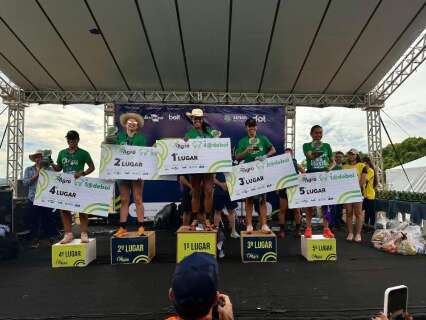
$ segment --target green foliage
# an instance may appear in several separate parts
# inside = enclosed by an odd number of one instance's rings
[[[414,137],[410,138],[406,138],[403,142],[394,144],[396,150],[403,164],[417,159],[426,156],[426,139],[419,137]],[[391,145],[387,145],[383,150],[384,169],[388,169],[399,165],[398,159]]]
[[[403,201],[420,202],[426,203],[426,193],[406,192],[392,191],[388,191],[384,190],[386,191],[380,191],[376,192],[376,197],[377,199],[390,200],[399,200]]]

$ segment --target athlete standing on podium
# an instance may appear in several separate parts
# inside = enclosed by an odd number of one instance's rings
[[[144,210],[142,196],[144,183],[142,179],[136,180],[122,180],[118,181],[120,193],[120,199],[121,203],[120,212],[120,228],[115,232],[114,236],[121,237],[125,236],[127,233],[127,221],[129,213],[130,195],[131,191],[136,208],[136,212],[138,224],[138,234],[143,235],[145,230],[143,225],[144,219]],[[125,113],[120,116],[120,123],[124,131],[119,133],[116,142],[120,145],[125,145],[138,146],[142,147],[146,145],[146,138],[139,132],[142,128],[144,124],[144,120],[142,116],[136,113]]]
[[[331,148],[329,144],[321,141],[323,135],[323,131],[322,127],[318,125],[314,125],[311,129],[310,134],[312,138],[311,142],[303,144],[303,151],[306,157],[307,169],[307,173],[328,171],[332,170],[335,164]],[[312,233],[311,222],[312,218],[313,208],[311,207],[306,208],[306,221],[305,238],[312,238]],[[323,236],[327,238],[334,238],[334,235],[329,228],[328,222],[325,216],[323,216]]]
[[[192,198],[191,202],[192,206],[192,211],[196,217],[192,224],[193,229],[199,222],[205,225],[206,229],[211,229],[211,225],[207,216],[211,214],[212,210],[213,202],[214,174],[190,174],[190,181],[192,188]],[[205,123],[203,110],[197,108],[186,114],[186,115],[191,118],[193,126],[185,135],[184,140],[204,138],[213,138],[221,133],[215,134],[216,130],[213,130]],[[202,192],[203,192],[204,202],[204,208],[203,212],[200,212],[200,205]]]
[[[257,124],[255,119],[250,118],[246,120],[245,125],[247,132],[247,136],[239,140],[235,156],[237,161],[251,162],[257,160],[262,161],[276,153],[276,150],[272,144],[266,136],[257,133]],[[246,231],[249,233],[253,232],[252,218],[254,203],[257,202],[259,209],[259,215],[261,226],[261,231],[265,233],[271,233],[271,231],[267,224],[267,217],[266,194],[256,195],[245,199],[246,223]]]

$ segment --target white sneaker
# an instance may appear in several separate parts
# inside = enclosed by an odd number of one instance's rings
[[[72,242],[74,238],[72,233],[65,233],[63,238],[60,242],[60,244],[66,244]]]
[[[240,235],[235,230],[231,232],[230,237],[235,239],[240,238]]]
[[[82,232],[80,237],[81,239],[81,243],[87,243],[89,242],[89,238],[87,233],[83,232]]]
[[[223,250],[220,250],[218,255],[219,257],[220,258],[221,258],[225,257],[225,254]]]
[[[247,233],[252,233],[253,231],[253,226],[251,225],[247,225],[246,230]]]
[[[263,226],[262,224],[261,231],[264,233],[270,233],[272,232],[270,228],[269,229],[268,225],[264,224]]]

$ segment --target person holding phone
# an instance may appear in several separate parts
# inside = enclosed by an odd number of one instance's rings
[[[332,150],[329,144],[322,141],[323,133],[323,128],[319,125],[314,125],[309,132],[313,141],[303,144],[303,152],[306,157],[307,173],[328,171],[332,170],[335,164]],[[312,229],[311,225],[313,210],[312,206],[311,207],[306,208],[306,228],[304,234],[305,238],[312,238]],[[326,217],[323,217],[323,236],[327,238],[334,238],[334,234],[330,230]]]
[[[90,154],[85,150],[79,148],[79,144],[80,138],[78,132],[74,130],[69,130],[65,137],[69,147],[60,151],[57,158],[57,165],[52,162],[52,166],[55,171],[62,171],[65,173],[69,173],[74,175],[75,179],[88,175],[94,171],[95,167]],[[61,216],[64,229],[64,236],[60,243],[64,244],[72,242],[74,238],[72,232],[72,218],[71,211],[61,210]],[[88,230],[88,215],[84,213],[79,213],[81,233],[81,243],[89,243]],[[86,164],[89,168],[84,170]]]
[[[239,140],[235,156],[237,161],[251,162],[257,160],[263,161],[265,159],[275,154],[276,150],[270,141],[266,136],[257,133],[257,123],[255,119],[251,118],[246,120],[245,125],[247,133],[247,136]],[[266,194],[262,194],[253,197],[245,198],[246,224],[246,231],[249,233],[253,232],[252,216],[253,212],[254,202],[258,202],[259,211],[259,215],[261,226],[261,231],[265,233],[271,233],[271,231],[267,224]]]
[[[196,252],[183,259],[176,267],[173,276],[171,288],[169,290],[169,299],[173,304],[177,315],[172,316],[167,318],[167,320],[198,320],[211,319],[215,316],[222,320],[234,320],[233,309],[229,296],[218,291],[218,283],[219,269],[216,259],[211,255],[206,253]]]
[[[122,180],[118,181],[119,187],[121,205],[120,208],[120,226],[114,234],[117,237],[122,237],[127,235],[127,221],[129,213],[130,197],[131,193],[133,196],[133,200],[135,204],[138,224],[138,229],[137,231],[138,235],[143,235],[145,231],[143,223],[144,223],[143,191],[144,182],[141,178],[137,180]],[[142,128],[144,124],[144,120],[142,116],[136,113],[123,113],[120,117],[120,123],[123,129],[118,135],[117,140],[117,144],[124,145],[138,146],[142,147],[146,145],[146,140],[144,135],[139,132]]]

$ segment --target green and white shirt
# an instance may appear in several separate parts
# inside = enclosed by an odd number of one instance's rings
[[[84,171],[85,164],[89,164],[93,163],[90,154],[86,151],[82,149],[78,148],[74,153],[70,153],[68,149],[61,150],[58,155],[57,164],[61,166],[64,173],[73,173],[80,172]]]
[[[144,146],[146,145],[146,141],[145,136],[139,133],[135,134],[133,137],[129,137],[126,132],[120,132],[118,135],[117,140],[117,144],[122,145],[140,146]]]
[[[253,161],[258,157],[266,155],[272,146],[272,144],[267,137],[261,134],[257,134],[255,137],[251,138],[247,136],[239,140],[238,145],[236,150],[236,154],[239,154],[245,151],[249,146],[253,146],[259,149],[247,154],[244,158],[244,162],[249,162]]]
[[[303,144],[303,151],[306,157],[307,168],[307,172],[321,172],[326,170],[330,164],[331,160],[333,156],[331,148],[328,143],[322,143],[318,146],[314,146],[312,141],[311,142]],[[318,152],[318,151],[322,152],[322,155],[312,160],[308,158],[308,153],[311,152]]]

